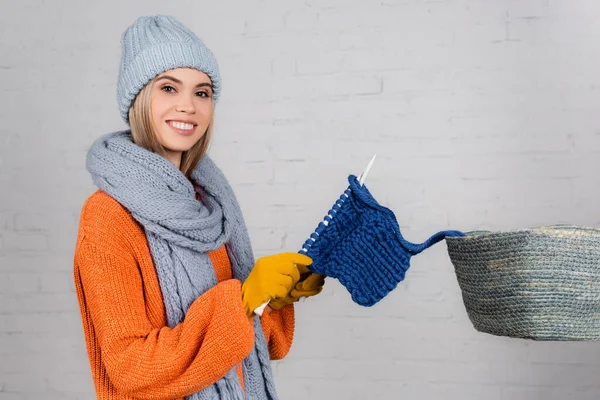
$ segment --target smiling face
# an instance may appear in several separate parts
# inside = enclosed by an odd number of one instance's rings
[[[188,151],[204,136],[213,117],[214,110],[212,85],[209,77],[203,72],[189,68],[177,68],[165,72],[157,76],[152,84],[151,93],[151,120],[157,139],[166,150],[166,157],[179,168],[182,152]]]

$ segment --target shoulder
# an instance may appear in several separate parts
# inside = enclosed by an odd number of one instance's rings
[[[112,219],[116,218],[118,219],[130,217],[129,213],[120,203],[105,192],[101,190],[98,190],[87,198],[83,205],[81,214],[82,222],[94,223],[98,223],[102,224],[106,220],[101,217],[108,217]]]
[[[130,212],[117,201],[105,192],[101,190],[98,190],[87,198],[82,207],[79,223],[79,227],[78,242],[84,240],[92,245],[106,249],[114,249],[122,253],[122,251],[127,251],[132,252],[136,242],[144,241],[145,237],[142,228],[139,224],[132,216]]]
[[[102,190],[97,190],[84,202],[81,213],[80,224],[85,228],[102,229],[107,229],[115,226],[128,225],[135,222],[128,210],[123,207],[120,203]]]

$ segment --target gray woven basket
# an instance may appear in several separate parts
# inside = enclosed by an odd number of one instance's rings
[[[468,316],[476,330],[494,335],[537,340],[598,340],[600,336],[600,229],[563,225],[550,226],[504,232],[474,231],[460,237],[449,237],[445,239],[451,261],[454,267]]]

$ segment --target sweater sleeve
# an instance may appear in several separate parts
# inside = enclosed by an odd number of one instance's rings
[[[250,352],[254,343],[254,333],[252,324],[245,314],[241,298],[241,282],[233,279],[223,281],[200,296],[190,307],[183,322],[173,328],[166,327],[154,328],[145,313],[145,298],[141,275],[135,260],[119,253],[113,252],[83,238],[78,245],[76,260],[78,267],[78,283],[91,317],[108,377],[118,391],[139,399],[172,399],[196,392],[214,383],[245,358]]]
[[[284,358],[288,353],[291,347],[294,338],[295,320],[294,304],[289,304],[278,310],[272,310],[267,307],[261,318],[261,322],[268,345],[271,360],[279,360]]]

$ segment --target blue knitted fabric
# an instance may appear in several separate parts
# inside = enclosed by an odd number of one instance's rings
[[[438,232],[421,244],[413,244],[403,238],[394,213],[389,209],[380,205],[365,186],[360,184],[356,176],[350,175],[348,179],[350,185],[336,202],[328,214],[306,241],[300,253],[305,254],[312,258],[313,263],[309,268],[314,272],[338,279],[350,293],[354,302],[363,306],[372,306],[397,287],[398,283],[404,280],[406,271],[410,268],[410,258],[449,236],[464,236],[463,232],[450,230]]]

